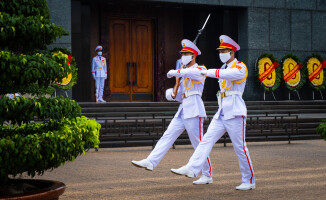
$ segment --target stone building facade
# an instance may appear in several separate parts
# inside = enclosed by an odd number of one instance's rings
[[[51,20],[55,23],[62,26],[72,34],[64,36],[56,41],[53,46],[67,47],[77,59],[79,76],[78,84],[69,92],[76,101],[93,101],[94,84],[91,79],[90,70],[90,62],[94,54],[93,50],[97,44],[101,44],[107,51],[103,53],[109,60],[114,53],[109,51],[111,29],[108,24],[117,17],[121,19],[142,20],[147,19],[152,21],[153,29],[153,88],[152,96],[139,96],[138,102],[143,97],[145,101],[164,101],[164,90],[173,86],[174,81],[166,78],[166,72],[175,66],[175,62],[179,57],[180,42],[182,38],[194,39],[198,30],[206,19],[208,12],[213,14],[197,44],[204,54],[197,60],[208,68],[218,68],[221,64],[215,49],[219,44],[218,37],[221,33],[229,35],[239,42],[241,49],[237,54],[238,58],[247,65],[249,72],[246,89],[243,98],[248,101],[263,100],[263,90],[260,86],[255,71],[256,59],[263,53],[272,53],[280,61],[288,52],[297,55],[302,62],[313,53],[320,54],[325,60],[326,56],[326,0],[194,0],[146,0],[142,1],[86,0],[47,0],[51,15]],[[203,97],[207,102],[216,100],[215,94],[218,89],[217,80],[207,80]],[[312,100],[312,88],[306,84],[299,92],[301,100]],[[283,84],[278,90],[274,92],[277,100],[288,100],[288,91]],[[115,95],[108,80],[105,95],[107,100],[119,100],[119,95]],[[298,100],[298,94],[291,93],[291,100]],[[273,100],[272,96],[266,92],[266,100]],[[315,94],[315,99],[321,99],[320,94]],[[322,93],[326,99],[326,95],[323,90]],[[123,99],[128,102],[133,99]]]

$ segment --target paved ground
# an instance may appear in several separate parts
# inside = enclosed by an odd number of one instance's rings
[[[248,145],[256,176],[256,189],[249,191],[238,191],[233,188],[241,183],[241,179],[236,156],[231,145],[224,147],[220,144],[215,145],[211,154],[214,177],[214,182],[210,185],[192,185],[193,179],[175,175],[170,172],[170,168],[179,167],[186,163],[194,150],[189,146],[177,146],[177,149],[171,149],[153,172],[135,167],[129,162],[133,159],[137,160],[147,157],[152,147],[102,149],[98,152],[91,151],[71,162],[50,172],[46,172],[43,176],[36,178],[58,180],[64,182],[67,186],[65,193],[61,196],[60,200],[81,199],[90,199],[94,200],[105,199],[188,199],[247,199],[306,199],[326,199],[326,140],[311,140],[309,141],[295,141],[290,145],[285,142],[272,142],[248,143]]]

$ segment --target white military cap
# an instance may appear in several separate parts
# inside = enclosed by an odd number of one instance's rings
[[[102,51],[103,47],[99,45],[99,47],[98,45],[95,49],[95,53],[97,51]]]
[[[222,35],[219,37],[220,41],[220,45],[217,49],[217,50],[226,49],[230,49],[234,51],[235,52],[240,50],[240,46],[233,40],[228,36],[224,35]]]
[[[190,52],[196,55],[197,57],[197,55],[201,55],[201,51],[198,48],[194,43],[187,39],[183,39],[181,43],[182,47],[182,51],[181,49],[180,53],[183,52]]]

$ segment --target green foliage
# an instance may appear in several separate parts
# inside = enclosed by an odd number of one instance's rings
[[[323,123],[322,123],[318,126],[316,130],[317,134],[320,134],[322,138],[324,138],[326,141],[326,120],[323,120]]]
[[[66,89],[76,83],[77,77],[76,63],[73,58],[68,60],[69,51],[63,49],[46,52],[47,45],[55,41],[57,37],[68,33],[62,28],[50,22],[46,0],[0,0],[0,113],[0,185],[5,184],[10,175],[15,176],[25,172],[32,177],[38,174],[43,174],[45,170],[56,168],[68,161],[72,161],[78,156],[93,147],[98,149],[100,124],[83,116],[80,117],[81,110],[79,105],[74,101],[64,97],[52,98],[39,97],[34,99],[27,99],[23,97],[11,99],[2,95],[9,93],[30,93],[36,95],[46,94],[54,90],[55,82],[61,82],[69,73],[73,73],[73,82],[67,85]],[[42,120],[37,122],[31,121],[36,118]],[[11,125],[4,125],[4,122],[11,122]]]
[[[326,87],[326,70],[324,69],[323,68],[323,73],[324,79],[322,85],[318,86],[315,86],[309,81],[310,84],[309,84],[313,89],[317,91],[324,90]],[[323,58],[318,54],[313,54],[309,56],[305,59],[304,65],[305,63],[305,68],[307,71],[308,74],[307,64],[309,59],[312,58],[317,58],[321,63],[323,60]],[[309,75],[308,76],[309,78]]]
[[[12,91],[19,91],[19,93],[23,95],[24,94],[31,94],[37,96],[41,96],[47,94],[53,94],[55,92],[55,88],[51,86],[41,87],[36,83],[35,83],[24,86],[21,86],[15,85],[15,90],[12,89]],[[9,93],[11,93],[10,91]]]
[[[58,167],[68,161],[74,161],[77,156],[83,154],[91,148],[93,147],[98,148],[99,142],[98,136],[100,125],[94,120],[87,119],[86,117],[78,117],[75,119],[63,119],[60,121],[51,121],[45,124],[38,124],[34,123],[26,124],[20,127],[10,126],[0,126],[1,133],[0,140],[0,182],[5,182],[9,175],[15,176],[24,172],[33,177],[37,174],[41,175],[46,170]],[[27,134],[24,132],[27,130],[33,130],[33,133]],[[7,130],[15,130],[14,132]]]
[[[285,84],[288,89],[292,91],[297,91],[301,88],[303,87],[306,82],[307,78],[307,72],[306,68],[304,68],[300,70],[300,81],[298,85],[294,87],[292,87],[287,84]],[[293,60],[297,62],[297,64],[301,64],[302,66],[302,63],[298,57],[297,56],[290,53],[286,55],[282,58],[281,64],[282,68],[283,68],[284,61],[288,58],[292,58]],[[285,71],[283,69],[282,69],[282,71]],[[285,72],[283,72],[281,72],[283,73]]]
[[[27,99],[23,97],[11,99],[9,97],[5,97],[0,100],[0,126],[6,121],[10,121],[15,124],[21,125],[23,123],[27,123],[37,117],[42,120],[45,120],[49,118],[53,119],[58,120],[65,117],[70,118],[75,118],[81,115],[81,109],[77,102],[73,101],[68,98],[59,97],[55,98],[49,98],[41,97],[33,99]]]
[[[53,84],[53,87],[64,90],[70,89],[72,87],[77,83],[78,75],[77,70],[78,72],[77,64],[74,57],[71,57],[72,61],[70,62],[70,66],[72,73],[72,79],[69,84],[65,85]],[[52,53],[59,52],[63,52],[64,54],[71,55],[70,51],[68,49],[60,48],[55,48],[51,50]]]
[[[49,85],[56,81],[60,81],[70,73],[71,69],[67,63],[68,61],[68,55],[61,53],[63,52],[51,53],[38,53],[30,55],[19,55],[12,53],[8,51],[0,51],[0,69],[2,73],[0,75],[0,94],[13,93],[16,91],[22,91],[25,87],[25,93],[29,92],[26,87],[31,84],[37,83],[38,87],[41,89],[47,89]]]
[[[273,87],[267,87],[260,83],[259,79],[257,79],[261,86],[266,91],[270,92],[274,91],[280,86],[282,77],[282,71],[280,66],[275,69],[276,77],[275,83]],[[269,57],[272,62],[272,63],[276,61],[277,63],[277,60],[273,55],[268,53],[265,53],[261,55],[256,61],[255,70],[258,78],[260,76],[259,71],[259,60],[265,57]]]
[[[57,26],[51,22],[43,16],[29,16],[27,17],[23,15],[11,15],[7,13],[0,12],[0,43],[2,49],[8,49],[14,52],[29,52],[35,49],[41,49],[45,50],[47,45],[51,44],[55,41],[57,37],[69,34],[61,26]]]
[[[38,15],[43,16],[47,19],[49,19],[49,10],[47,6],[47,1],[45,0],[1,0],[0,3],[0,11],[8,13],[12,15],[14,14],[17,15],[23,15],[27,17],[30,16],[36,16]]]

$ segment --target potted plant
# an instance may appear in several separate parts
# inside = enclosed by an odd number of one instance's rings
[[[81,115],[81,109],[77,102],[64,97],[49,97],[56,85],[60,85],[63,89],[68,89],[76,82],[76,64],[68,51],[60,49],[48,50],[47,46],[55,41],[57,37],[68,34],[63,28],[52,23],[49,19],[49,12],[46,0],[1,0],[0,5],[0,127],[0,198],[15,198],[24,196],[30,199],[58,199],[65,189],[65,185],[61,182],[30,179],[20,179],[16,176],[25,173],[33,178],[36,174],[41,175],[47,170],[56,168],[68,161],[72,161],[78,156],[93,147],[98,149],[99,141],[98,137],[100,126],[95,120],[91,120]],[[34,98],[16,97],[7,95],[7,94],[31,94]]]

